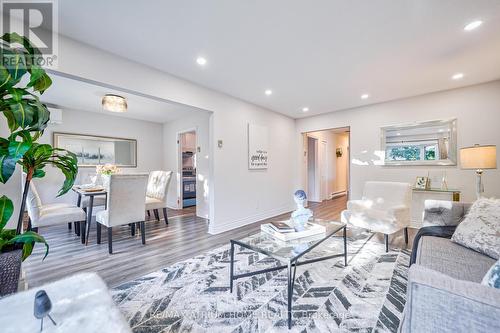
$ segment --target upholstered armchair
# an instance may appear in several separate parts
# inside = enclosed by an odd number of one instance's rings
[[[148,174],[112,174],[110,178],[107,199],[107,210],[100,211],[96,214],[97,240],[98,245],[101,241],[101,226],[107,227],[108,243],[108,249],[110,254],[112,254],[112,231],[114,227],[125,225],[130,225],[132,236],[135,235],[136,222],[140,224],[142,244],[145,244],[145,230],[144,219],[145,203],[144,198],[146,194]]]
[[[155,215],[155,219],[159,221],[159,214],[158,209],[163,209],[163,213],[166,225],[168,224],[167,209],[167,195],[172,173],[172,171],[152,171],[149,175],[146,196],[146,210],[148,211],[153,210]]]
[[[367,229],[384,234],[386,253],[388,250],[388,235],[389,235],[404,229],[405,241],[408,245],[408,235],[407,228],[410,223],[411,191],[411,185],[407,183],[391,182],[370,181],[365,183],[363,192],[363,196],[361,200],[350,200],[347,204],[347,210],[342,211],[341,220],[351,226]]]
[[[80,234],[85,236],[85,223],[86,217],[85,213],[81,208],[71,204],[61,203],[43,204],[33,181],[31,181],[29,187],[26,200],[26,205],[29,218],[29,228],[37,232],[39,227],[63,224],[75,222],[75,227],[80,228]],[[84,236],[82,236],[82,244],[84,241]]]

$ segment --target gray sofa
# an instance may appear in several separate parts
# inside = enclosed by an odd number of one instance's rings
[[[425,202],[424,222],[415,239],[408,278],[407,293],[407,299],[404,316],[400,324],[399,332],[500,332],[500,290],[480,284],[483,277],[496,260],[452,242],[450,238],[456,226],[460,223],[470,207],[470,204],[445,201],[429,200]]]

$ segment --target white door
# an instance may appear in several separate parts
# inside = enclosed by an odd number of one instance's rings
[[[309,201],[316,201],[316,196],[315,198],[316,192],[316,148],[315,150],[316,143],[316,139],[309,137],[307,137],[307,170],[308,180],[307,184],[308,184],[307,194]]]
[[[327,145],[326,141],[321,141],[319,148],[319,163],[320,185],[320,201],[328,199],[328,188],[327,179],[328,173],[327,175],[328,170],[327,163]]]

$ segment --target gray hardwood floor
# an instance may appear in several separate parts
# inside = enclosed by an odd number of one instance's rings
[[[96,272],[112,287],[204,252],[228,243],[230,239],[240,239],[259,231],[260,224],[288,217],[289,213],[216,235],[207,234],[208,227],[207,220],[195,216],[195,211],[193,207],[178,211],[169,209],[169,226],[165,225],[164,221],[157,222],[152,220],[146,222],[146,245],[142,245],[139,232],[132,238],[129,226],[118,227],[113,232],[113,255],[108,254],[106,233],[103,232],[102,244],[96,244],[95,222],[90,234],[88,246],[82,245],[73,231],[69,231],[65,225],[40,228],[39,232],[44,236],[50,245],[50,252],[46,259],[42,261],[44,250],[43,246],[37,245],[32,256],[23,263],[27,281],[30,288],[80,272]],[[345,209],[346,201],[345,196],[320,203],[312,203],[308,206],[313,210],[316,217],[327,219],[338,219],[341,211]],[[404,243],[400,234],[390,239],[392,245],[400,246]],[[384,238],[378,234],[375,238],[382,242]],[[410,240],[414,238],[415,231],[410,231]]]

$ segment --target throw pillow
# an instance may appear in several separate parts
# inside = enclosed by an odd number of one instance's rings
[[[490,268],[484,277],[481,283],[481,284],[499,289],[500,289],[500,260],[499,260]]]
[[[452,241],[471,249],[489,256],[496,259],[500,258],[500,200],[479,198],[472,206],[469,212],[462,222],[457,227],[452,237]]]

